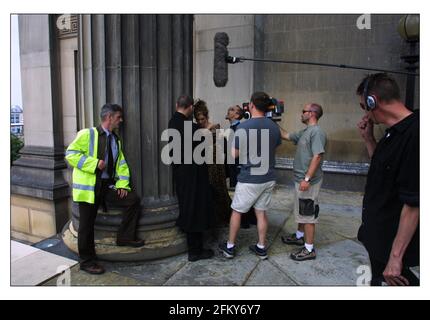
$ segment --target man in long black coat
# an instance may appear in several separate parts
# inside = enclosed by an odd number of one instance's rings
[[[207,230],[214,225],[215,221],[213,199],[209,183],[208,169],[205,163],[200,165],[196,164],[192,158],[190,165],[184,161],[185,156],[193,156],[185,153],[185,143],[192,144],[192,151],[199,142],[193,142],[193,138],[194,132],[199,128],[189,119],[193,112],[193,99],[187,95],[183,95],[178,98],[176,105],[176,111],[169,122],[169,129],[175,129],[181,134],[181,164],[173,164],[173,177],[179,204],[179,216],[176,223],[179,228],[186,233],[187,237],[188,251],[188,261],[194,261],[211,258],[214,254],[213,250],[203,248],[203,232]],[[186,136],[185,126],[191,126],[192,135]]]

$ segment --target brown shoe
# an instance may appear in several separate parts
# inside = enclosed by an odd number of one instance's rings
[[[316,259],[316,253],[314,249],[310,252],[305,248],[307,247],[303,247],[303,248],[296,252],[291,254],[290,256],[293,260],[297,261],[301,261],[312,260]]]
[[[90,274],[96,275],[100,275],[104,273],[105,273],[105,269],[101,266],[96,263],[92,263],[90,264],[81,264],[80,266],[80,270],[84,271]]]
[[[125,240],[117,239],[117,246],[122,246],[137,247],[135,248],[141,247],[145,245],[145,240],[141,239],[131,240]]]
[[[282,242],[289,245],[293,245],[304,246],[305,242],[303,237],[299,239],[297,238],[296,233],[294,233],[289,236],[285,235],[286,236],[281,236],[281,238]]]

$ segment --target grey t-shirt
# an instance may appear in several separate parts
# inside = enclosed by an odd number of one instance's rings
[[[292,142],[297,145],[296,155],[295,156],[293,165],[294,177],[295,182],[299,182],[303,180],[307,172],[313,156],[323,153],[325,153],[326,139],[327,141],[326,135],[318,125],[311,125],[313,126],[308,126],[303,130],[289,134],[289,137]],[[322,160],[310,182],[312,184],[318,183],[322,179],[323,173],[321,168],[322,166]]]
[[[259,118],[252,118],[240,124],[235,133],[234,147],[239,150],[239,162],[241,167],[237,182],[259,184],[276,180],[275,171],[275,150],[281,143],[280,129],[273,121],[264,117]]]

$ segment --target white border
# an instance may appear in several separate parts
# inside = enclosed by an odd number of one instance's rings
[[[402,289],[382,288],[316,287],[140,287],[122,287],[100,288],[96,287],[72,288],[25,288],[9,287],[10,281],[9,252],[10,214],[9,155],[2,158],[2,167],[5,172],[0,201],[2,205],[0,250],[2,257],[0,268],[0,299],[146,299],[151,300],[180,299],[242,299],[249,300],[253,299],[264,300],[268,299],[281,300],[307,297],[311,299],[421,299],[425,297],[429,287],[428,274],[428,254],[422,249],[421,266],[421,288],[406,288]],[[270,3],[270,1],[248,2],[249,6],[245,6],[243,1],[223,1],[204,2],[180,1],[170,2],[167,6],[165,1],[145,2],[140,6],[134,1],[118,1],[104,2],[76,0],[72,2],[60,1],[16,1],[10,2],[3,2],[0,23],[0,39],[10,46],[10,13],[55,13],[59,12],[72,13],[80,12],[93,13],[230,13],[390,13],[421,13],[421,31],[421,64],[420,68],[421,88],[421,119],[427,119],[430,102],[426,93],[424,84],[428,73],[428,65],[424,57],[428,57],[428,32],[427,14],[422,1],[389,1],[379,2],[366,0],[358,1],[346,7],[344,1],[288,1]],[[4,110],[9,110],[10,82],[9,72],[10,50],[1,50],[1,62],[2,78],[0,89],[0,96]],[[426,168],[428,152],[425,143],[428,137],[427,128],[422,128],[421,137],[421,182],[430,181]],[[429,232],[424,232],[428,224],[427,214],[429,207],[425,200],[421,200],[421,213],[422,247],[429,242]],[[9,116],[3,116],[2,125],[5,135],[1,142],[2,150],[10,150],[7,137],[9,129]],[[421,199],[428,199],[428,191],[422,184]],[[362,12],[364,8],[368,12]]]

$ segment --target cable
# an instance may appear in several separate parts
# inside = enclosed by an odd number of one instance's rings
[[[351,66],[342,64],[336,65],[338,64],[319,63],[311,62],[298,61],[286,60],[282,60],[260,59],[256,58],[234,57],[230,57],[230,56],[225,59],[229,63],[236,63],[246,61],[268,62],[273,63],[297,64],[304,65],[310,65],[319,66],[332,67],[350,69],[362,70],[371,71],[385,72],[397,74],[410,75],[415,76],[419,76],[419,73],[414,73],[399,71],[388,70],[376,68],[370,68],[359,66]]]

